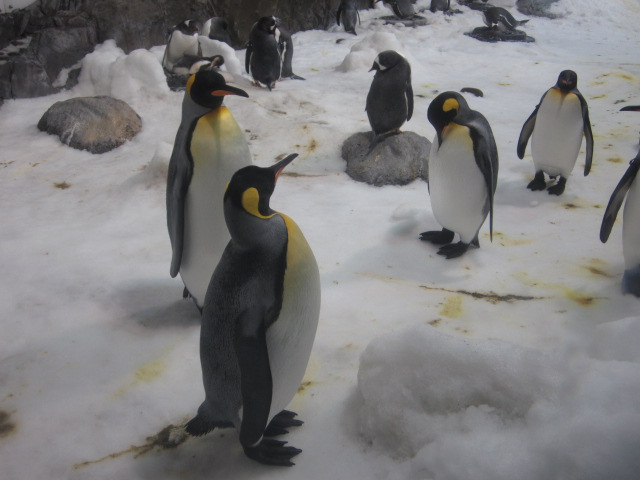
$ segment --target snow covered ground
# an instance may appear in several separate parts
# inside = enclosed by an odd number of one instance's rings
[[[554,8],[563,19],[532,18],[524,28],[536,43],[485,44],[462,34],[482,25],[481,13],[460,7],[465,13],[450,17],[425,12],[429,25],[415,29],[385,24],[376,18],[391,13],[385,6],[363,12],[357,38],[337,28],[295,34],[294,71],[307,81],[282,81],[273,92],[253,87],[245,76],[236,81],[251,97],[224,100],[247,135],[256,165],[270,165],[280,153],[301,154],[278,182],[271,206],[295,218],[315,252],[321,270],[323,301],[319,329],[304,384],[290,406],[306,423],[285,438],[302,451],[292,469],[264,467],[244,457],[234,430],[220,431],[168,448],[167,427],[188,421],[203,398],[198,352],[199,320],[195,306],[181,299],[182,281],[169,278],[170,248],[164,208],[166,170],[180,116],[181,94],[167,90],[158,61],[162,47],[124,54],[110,41],[86,58],[80,85],[72,91],[36,99],[6,101],[0,110],[1,254],[3,273],[0,283],[0,478],[10,480],[43,478],[88,479],[125,478],[184,479],[378,479],[445,480],[636,479],[640,468],[640,300],[619,293],[623,267],[620,220],[604,246],[598,238],[601,219],[611,192],[637,150],[640,115],[617,111],[625,104],[640,104],[639,1],[561,0]],[[415,114],[403,129],[432,138],[435,132],[425,118],[428,105],[439,91],[482,88],[484,98],[466,97],[491,123],[501,156],[492,244],[486,224],[481,231],[481,248],[449,262],[436,254],[436,247],[418,241],[419,232],[439,228],[431,213],[426,183],[378,188],[354,182],[345,173],[339,147],[350,134],[370,129],[363,106],[373,73],[367,73],[377,50],[397,48],[412,62]],[[592,174],[583,178],[583,152],[561,198],[525,189],[534,172],[530,155],[519,161],[514,151],[520,128],[546,89],[569,67],[579,74],[579,88],[589,103],[595,142]],[[134,140],[105,155],[72,150],[35,127],[40,117],[55,100],[106,93],[127,101],[143,118],[143,130]],[[493,3],[509,7],[518,19],[513,0]],[[243,51],[232,65],[243,64]]]

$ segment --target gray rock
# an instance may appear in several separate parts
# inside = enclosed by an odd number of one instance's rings
[[[29,98],[48,95],[57,91],[51,84],[51,82],[42,64],[35,59],[26,56],[10,60],[10,79],[11,97],[16,98]]]
[[[125,102],[107,96],[81,97],[55,103],[50,107],[37,124],[39,129],[48,133],[57,135],[63,143],[80,150],[87,150],[93,153],[103,153],[111,150],[121,145],[126,141],[131,139],[141,130],[142,124],[141,119],[135,111]]]
[[[516,5],[517,9],[522,13],[526,15],[538,16],[550,18],[556,18],[560,16],[549,12],[549,6],[552,4],[557,2],[559,0],[517,0]]]
[[[419,178],[428,180],[428,161],[431,144],[429,140],[412,132],[406,132],[386,137],[379,141],[373,149],[369,148],[373,137],[373,132],[359,132],[349,137],[342,145],[342,157],[347,163],[346,173],[355,180],[377,186],[388,185],[405,185]]]
[[[31,53],[43,66],[51,81],[54,82],[63,68],[69,68],[78,62],[87,54],[92,52],[97,41],[96,36],[95,26],[91,25],[85,27],[69,28],[63,29],[47,28],[35,34],[29,48]]]

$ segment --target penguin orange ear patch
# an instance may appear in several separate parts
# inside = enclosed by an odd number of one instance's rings
[[[459,109],[459,103],[457,99],[453,98],[448,98],[444,103],[442,108],[444,112],[448,112],[452,110],[454,110],[458,111]]]

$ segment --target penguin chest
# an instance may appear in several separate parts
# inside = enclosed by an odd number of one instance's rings
[[[582,141],[583,135],[583,126],[582,107],[579,99],[574,93],[564,94],[556,89],[551,89],[545,96],[539,108],[532,137],[532,155],[536,171],[542,170],[553,176],[561,175],[565,178],[569,176],[575,165]]]
[[[640,264],[640,185],[637,176],[629,190],[626,198],[623,213],[623,252],[625,260],[625,267],[627,270],[635,268]]]
[[[198,55],[198,40],[197,35],[186,35],[177,30],[172,33],[170,41],[166,48],[168,49],[167,54],[167,60],[172,65],[185,55]]]
[[[320,282],[318,266],[312,251],[302,233],[293,220],[281,214],[285,221],[288,233],[286,267],[284,278],[282,307],[278,319],[267,329],[267,345],[272,376],[273,388],[270,419],[288,405],[299,388],[307,366],[317,327],[320,308]]]
[[[459,234],[463,242],[470,243],[476,235],[488,212],[488,193],[484,178],[476,162],[468,127],[455,124],[450,124],[442,135],[443,141],[439,144],[438,137],[434,138],[429,160],[429,186],[430,196],[433,213],[437,221],[444,227]]]
[[[180,271],[183,281],[198,305],[202,306],[208,285],[215,267],[230,238],[225,222],[223,208],[223,199],[226,186],[234,172],[240,168],[251,164],[251,156],[243,132],[225,107],[220,108],[198,119],[194,129],[188,146],[193,160],[193,173],[186,197],[185,210],[184,247]]]

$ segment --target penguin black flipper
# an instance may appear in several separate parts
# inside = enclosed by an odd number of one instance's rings
[[[601,242],[606,243],[608,239],[620,208],[628,191],[636,177],[640,167],[640,151],[637,156],[630,162],[630,165],[611,195],[610,199],[605,211],[600,231],[600,238]]]
[[[413,89],[412,88],[411,80],[410,77],[405,90],[405,94],[407,99],[407,105],[408,109],[407,114],[407,120],[408,122],[411,118],[413,113],[414,107]]]
[[[474,154],[477,165],[483,175],[488,194],[488,208],[490,235],[490,240],[492,240],[493,226],[493,199],[497,185],[498,155],[496,143],[492,141],[493,135],[486,136],[479,134],[479,131],[492,131],[487,121],[482,117],[478,117],[469,123],[471,137],[473,142]]]
[[[573,92],[578,98],[580,102],[582,110],[583,126],[583,131],[586,143],[586,156],[585,161],[584,176],[588,175],[591,169],[593,153],[593,137],[589,115],[587,103],[583,96],[578,90],[574,90]]]
[[[520,133],[517,145],[517,154],[520,159],[523,159],[525,154],[527,144],[533,132],[539,108],[548,92],[544,92],[546,93],[541,97],[540,101],[532,113],[524,123]]]
[[[343,2],[340,2],[336,15],[336,17],[337,25],[340,26],[340,19],[343,8]]]
[[[253,47],[251,42],[249,42],[248,44],[247,42],[247,47],[245,57],[245,67],[246,73],[250,74],[250,66],[251,56],[253,51]]]

